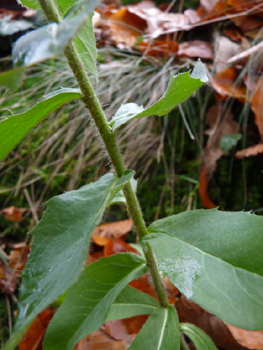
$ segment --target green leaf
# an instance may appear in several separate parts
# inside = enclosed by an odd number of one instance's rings
[[[34,227],[31,232],[34,236],[31,252],[25,268],[22,275],[22,283],[20,288],[19,307],[18,315],[13,334],[10,340],[3,349],[8,350],[12,350],[16,345],[30,324],[38,314],[62,294],[76,281],[80,274],[86,258],[89,247],[90,238],[94,229],[100,222],[104,211],[108,203],[116,194],[127,180],[128,180],[134,175],[134,171],[127,170],[121,179],[111,173],[104,176],[99,180],[78,190],[69,192],[52,198],[45,203],[48,207],[38,225]]]
[[[24,74],[24,69],[18,68],[19,69],[14,69],[6,71],[1,74],[0,75],[0,87],[4,87],[10,91],[8,92],[14,92],[20,85],[22,81]]]
[[[21,4],[23,6],[30,7],[28,8],[35,9],[41,9],[41,8],[37,0],[17,0],[17,2]]]
[[[74,40],[74,42],[76,49],[80,56],[82,62],[85,69],[91,73],[96,78],[96,82],[97,80],[96,57],[97,59],[96,41],[94,33],[93,28],[92,20],[93,14],[92,14],[81,29],[78,34]]]
[[[180,323],[179,326],[180,331],[185,334],[191,339],[195,346],[197,350],[217,350],[216,346],[214,344],[211,339],[204,331],[192,324],[186,323]]]
[[[45,96],[44,100],[38,103],[29,110],[23,113],[15,115],[11,115],[0,119],[0,161],[9,154],[12,150],[26,135],[29,131],[33,128],[44,118],[51,112],[65,103],[73,99],[77,98],[81,98],[80,90],[67,88],[67,89],[62,88],[54,92]]]
[[[192,95],[194,91],[201,87],[204,83],[208,81],[202,62],[198,61],[195,66],[192,73],[188,72],[179,74],[171,77],[168,87],[161,99],[160,99],[154,104],[148,108],[145,109],[141,106],[139,106],[134,103],[130,103],[121,106],[112,119],[109,123],[113,130],[114,130],[121,125],[132,119],[137,118],[147,117],[153,115],[163,116],[169,112]]]
[[[220,146],[221,150],[225,153],[229,151],[232,147],[236,146],[237,142],[242,138],[242,135],[241,134],[237,134],[231,135],[233,134],[227,134],[222,137],[220,141]]]
[[[89,17],[94,8],[99,4],[99,0],[90,0],[79,14],[71,18],[68,18],[59,23],[52,23],[30,32],[26,34],[16,41],[12,53],[15,66],[29,66],[46,60],[54,57],[62,53],[64,48],[68,45],[85,22]]]
[[[136,289],[131,287],[128,285],[123,289],[112,304],[108,315],[106,321],[118,320],[119,319],[128,318],[139,315],[151,314],[159,305],[157,301],[149,295],[142,292]],[[60,296],[52,305],[56,308],[60,307],[64,301],[68,293],[66,292]]]
[[[197,210],[189,211],[160,220],[152,224],[149,228],[149,235],[144,238],[142,243],[148,242],[152,247],[157,257],[160,270],[167,274],[173,284],[183,293],[208,311],[215,314],[226,322],[241,328],[254,330],[263,328],[263,302],[262,298],[263,282],[263,267],[262,262],[263,240],[263,217],[244,212],[231,213],[218,211],[216,208],[209,210]]]
[[[117,297],[114,302],[111,306],[110,311],[107,317],[106,321],[118,320],[119,319],[127,318],[139,315],[151,314],[159,305],[157,301],[149,295],[142,292],[127,285],[120,293]]]
[[[74,5],[78,4],[79,3],[81,2],[78,0],[58,0],[56,1],[57,3],[59,8],[63,14],[64,14],[73,7],[74,9]]]
[[[155,310],[148,319],[134,340],[128,350],[180,350],[180,341],[179,330],[178,317],[176,312],[173,306],[170,305],[166,308],[160,307]]]
[[[122,190],[117,193],[117,194],[108,205],[111,205],[117,203],[122,202],[126,204],[126,200],[124,196],[124,195]],[[131,184],[134,191],[136,194],[137,188],[137,180],[136,180],[132,178],[131,180]]]
[[[53,350],[70,350],[77,342],[88,334],[98,329],[105,322],[111,306],[119,293],[130,281],[141,276],[147,271],[147,267],[143,258],[136,254],[130,253],[121,253],[107,258],[103,258],[86,267],[78,281],[69,291],[64,302],[53,318],[47,330],[44,345],[44,349]]]

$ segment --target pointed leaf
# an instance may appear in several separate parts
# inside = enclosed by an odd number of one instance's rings
[[[132,343],[128,350],[137,350],[141,349],[146,350],[180,350],[180,343],[179,328],[178,317],[176,311],[173,306],[170,305],[166,308],[160,307],[155,310],[148,319]]]
[[[209,210],[197,210],[185,212],[153,223],[149,228],[149,235],[142,240],[148,242],[153,248],[158,260],[159,268],[167,274],[173,284],[183,293],[208,311],[215,314],[224,321],[241,328],[255,330],[263,328],[263,304],[262,300],[263,280],[262,254],[263,248],[263,217],[243,212],[232,213],[228,212],[221,212],[216,209]]]
[[[52,23],[30,32],[26,34],[16,41],[12,53],[15,66],[29,66],[46,60],[54,57],[57,55],[62,53],[64,48],[68,45],[85,22],[89,17],[94,8],[99,4],[99,0],[90,0],[79,14],[71,18],[67,18],[58,24],[56,23]]]
[[[97,82],[97,75],[96,60],[97,56],[96,43],[95,37],[93,29],[92,18],[93,14],[92,14],[81,29],[78,34],[74,40],[74,42],[76,49],[80,56],[82,62],[85,69],[91,73],[95,77]]]
[[[155,299],[148,295],[136,289],[129,286],[126,286],[120,293],[115,300],[111,307],[108,315],[106,321],[118,320],[119,319],[128,318],[139,315],[151,314],[159,305],[159,304]]]
[[[136,105],[135,103],[131,103],[121,106],[112,119],[109,123],[113,130],[114,130],[121,125],[132,119],[137,118],[147,117],[153,115],[163,116],[169,112],[192,95],[194,91],[201,87],[204,83],[208,81],[202,62],[198,61],[195,66],[192,73],[188,72],[179,74],[171,77],[168,87],[162,98],[150,107],[145,109],[141,106]]]
[[[195,346],[197,350],[217,350],[216,346],[214,344],[209,336],[202,330],[196,326],[192,324],[188,323],[180,323],[179,327],[181,332],[188,336],[191,339]]]
[[[78,281],[69,291],[64,302],[55,315],[50,324],[47,331],[44,343],[44,349],[53,350],[69,350],[80,340],[90,333],[100,328],[106,319],[112,303],[123,288],[132,280],[141,276],[147,271],[147,267],[143,258],[138,255],[131,253],[121,253],[107,258],[102,258],[94,263],[86,267]]]
[[[45,203],[48,207],[38,225],[34,227],[31,232],[34,236],[31,252],[27,263],[22,275],[22,283],[20,289],[19,306],[19,310],[14,332],[10,340],[3,349],[12,350],[35,317],[39,313],[54,301],[72,285],[79,276],[83,267],[89,247],[90,240],[93,230],[99,223],[101,219],[108,202],[113,198],[123,185],[123,178],[119,179],[114,174],[109,174],[104,176],[99,180],[78,190],[69,192],[52,198]],[[124,177],[127,181],[134,175],[134,171],[125,171]]]
[[[77,98],[81,98],[80,90],[67,88],[68,89],[61,88],[61,89],[52,93],[47,95],[44,100],[38,103],[29,110],[23,113],[15,115],[11,115],[0,119],[0,161],[10,153],[14,147],[24,138],[29,131],[33,128],[44,118],[50,113],[57,108],[61,106],[65,103],[73,99]]]

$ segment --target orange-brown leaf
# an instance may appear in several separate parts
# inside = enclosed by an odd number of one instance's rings
[[[19,344],[19,350],[34,350],[39,349],[39,345],[42,350],[41,342],[42,343],[46,329],[53,316],[55,312],[55,311],[48,307],[48,308],[38,315],[29,328],[21,340]]]
[[[110,16],[110,27],[112,39],[118,44],[121,43],[127,45],[125,46],[133,47],[137,40],[139,36],[143,34],[145,29],[147,25],[146,21],[135,14],[130,12],[125,6]]]
[[[4,213],[6,219],[10,221],[19,222],[21,221],[23,213],[24,213],[28,210],[24,208],[18,208],[14,206],[13,206],[6,208],[1,211]]]
[[[118,238],[118,239],[122,237],[132,229],[132,221],[131,219],[127,219],[121,221],[103,224],[96,227],[93,233],[92,238],[95,243],[100,246],[105,246],[108,242],[110,237]]]
[[[214,89],[223,97],[232,97],[236,98],[242,102],[245,102],[246,96],[246,88],[244,84],[242,83],[237,84],[237,73],[234,67],[230,67],[225,69],[225,70],[218,73],[211,79],[211,83]]]
[[[259,153],[263,153],[263,144],[259,144],[252,146],[242,150],[238,151],[235,153],[235,157],[239,159],[242,159],[246,157],[255,156],[259,154]]]
[[[10,253],[10,254],[7,258],[9,262],[9,266],[13,269],[15,276],[18,277],[20,276],[26,264],[29,252],[30,252],[30,247],[25,244],[23,245],[11,250]]]
[[[133,248],[128,244],[125,242],[118,239],[116,239],[112,238],[114,239],[109,239],[109,240],[105,246],[104,249],[104,253],[105,257],[108,257],[114,254],[120,253],[123,252],[131,252],[137,254],[139,254],[137,250]]]
[[[149,56],[160,57],[170,57],[176,54],[178,50],[178,43],[174,41],[170,40],[155,40],[154,42],[150,42],[144,41],[140,42],[136,47],[139,51],[143,52],[147,55]]]
[[[263,348],[263,331],[251,331],[238,328],[227,324],[228,329],[230,330],[233,336],[239,344],[247,348],[247,349],[256,350],[262,350]]]

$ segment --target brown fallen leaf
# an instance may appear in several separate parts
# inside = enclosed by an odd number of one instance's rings
[[[134,280],[129,283],[130,286],[141,291],[151,296],[157,300],[158,300],[158,297],[156,292],[152,284],[152,283],[149,282],[149,276],[147,273],[145,274],[139,278]]]
[[[190,41],[181,43],[179,44],[179,48],[177,54],[178,56],[197,57],[197,58],[210,59],[212,60],[214,57],[213,46],[209,43],[204,41],[198,40],[193,40],[195,41]]]
[[[235,153],[235,157],[238,159],[242,159],[246,157],[255,156],[259,154],[259,153],[263,153],[263,144],[259,144],[252,146],[242,150],[238,151]]]
[[[90,334],[78,342],[78,343],[74,348],[74,350],[127,350],[131,343],[131,336],[127,334],[124,340],[116,340],[114,339],[109,335],[101,328],[100,329]]]
[[[120,340],[124,339],[126,334],[127,334],[127,330],[125,326],[122,321],[123,320],[115,320],[113,321],[105,322],[105,325],[104,323],[103,328],[107,334],[109,334],[112,338],[116,340]]]
[[[126,328],[128,334],[133,335],[137,334],[141,329],[144,324],[147,320],[149,316],[150,315],[138,315],[140,316],[136,316],[129,318],[123,319],[122,321]]]
[[[143,41],[139,43],[136,47],[138,50],[144,53],[149,56],[160,57],[170,57],[176,54],[178,50],[178,43],[174,41],[167,39],[169,40],[156,40],[148,42],[147,41]]]
[[[11,294],[15,292],[17,284],[17,282],[14,274],[6,264],[0,259],[0,289],[5,293],[9,293]]]
[[[92,240],[98,245],[101,246],[105,246],[108,242],[111,236],[119,239],[122,237],[132,229],[132,221],[131,219],[127,219],[125,220],[103,224],[96,227],[94,231],[92,236]]]
[[[187,299],[184,295],[181,295],[179,300],[175,305],[177,310],[180,322],[188,322],[193,324],[200,328],[211,337],[216,346],[225,350],[247,350],[247,347],[243,346],[237,342],[228,328],[224,322],[220,320],[217,316],[209,313],[196,304],[192,301]]]
[[[127,7],[123,7],[110,16],[109,23],[111,34],[112,39],[114,40],[116,44],[123,44],[127,47],[130,48],[134,46],[138,39],[144,32],[147,26],[147,24],[145,20],[135,14],[130,12]]]
[[[238,30],[234,29],[225,29],[224,32],[224,34],[228,37],[233,41],[237,42],[241,42],[241,41],[243,37],[242,35]]]
[[[258,29],[258,30],[262,27],[263,23],[263,19],[256,16],[251,16],[241,16],[237,18],[233,18],[231,19],[235,25],[241,29],[244,34],[248,34],[247,33],[256,29]]]
[[[29,328],[19,343],[18,348],[19,346],[19,350],[38,350],[42,349],[42,343],[46,329],[53,316],[55,312],[55,311],[48,307],[38,315]]]
[[[107,243],[104,248],[104,256],[107,257],[112,256],[110,255],[116,254],[122,252],[131,252],[137,254],[139,254],[137,250],[133,248],[128,244],[126,242],[119,240],[121,239],[117,239],[111,238]]]
[[[218,94],[226,98],[233,97],[244,103],[246,99],[246,88],[243,82],[237,83],[238,74],[237,73],[236,69],[233,67],[229,67],[222,71],[221,71],[211,78],[211,84]]]
[[[86,260],[85,265],[86,266],[98,260],[102,257],[106,257],[104,256],[104,252],[102,251],[98,251],[100,252],[94,252],[96,253],[89,254]]]
[[[240,344],[248,349],[255,350],[262,350],[263,348],[263,331],[251,331],[238,328],[228,324],[226,325],[231,332],[233,336],[239,344]]]
[[[13,269],[15,276],[18,277],[20,276],[26,264],[29,252],[30,252],[30,247],[28,246],[24,243],[21,247],[21,245],[11,250],[9,255],[7,258],[9,262],[9,266]]]
[[[6,219],[10,221],[19,222],[21,221],[23,213],[24,213],[28,210],[24,208],[18,208],[14,206],[13,206],[6,208],[1,211],[4,213]]]
[[[243,51],[243,47],[238,43],[234,42],[228,38],[224,36],[221,36],[218,40],[216,48],[215,57],[215,61],[216,73],[222,72],[226,69],[228,68],[228,60],[235,56]],[[226,74],[226,76],[230,74],[230,78],[231,84],[234,84],[236,79],[236,71],[233,69],[226,71],[223,75],[223,79]],[[217,81],[217,77],[215,77],[216,83]],[[220,82],[220,77],[219,79],[219,84]]]

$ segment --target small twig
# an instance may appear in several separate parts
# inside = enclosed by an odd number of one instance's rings
[[[37,209],[33,204],[29,193],[27,189],[22,190],[24,191],[26,198],[30,207],[30,209],[32,213],[32,215],[36,224],[38,224],[39,220],[37,214]]]
[[[261,42],[250,48],[230,58],[227,62],[229,64],[234,63],[244,58],[249,56],[263,48],[263,41],[261,41]]]

